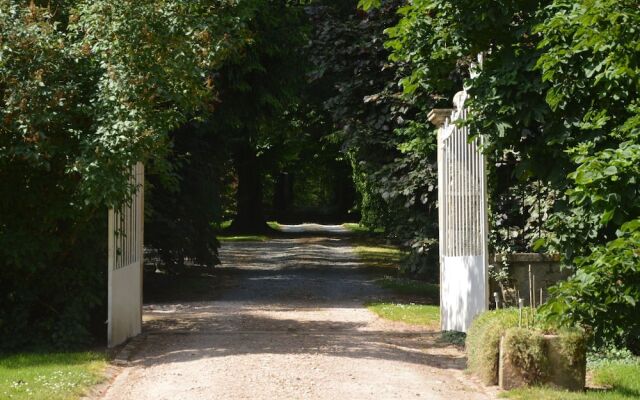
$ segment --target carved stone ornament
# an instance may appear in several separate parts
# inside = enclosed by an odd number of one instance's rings
[[[428,120],[434,125],[439,128],[439,127],[443,126],[446,119],[451,117],[453,109],[432,109],[428,115]]]

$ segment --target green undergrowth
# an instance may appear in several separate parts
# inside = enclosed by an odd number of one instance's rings
[[[560,351],[565,359],[573,366],[585,365],[585,358],[587,337],[584,331],[577,329],[559,329],[536,320],[535,315],[527,308],[523,309],[522,327],[520,327],[520,311],[515,308],[486,311],[476,318],[469,329],[466,342],[466,350],[468,358],[468,368],[486,384],[497,384],[498,373],[499,346],[501,337],[504,337],[504,349],[510,356],[510,362],[519,372],[524,382],[531,384],[542,383],[549,373],[547,362],[549,350],[544,342],[544,335],[550,333],[558,335],[559,346],[555,351]]]
[[[404,304],[388,302],[374,302],[367,305],[368,309],[375,313],[382,318],[414,325],[419,325],[433,327],[438,327],[440,315],[439,307],[434,305],[427,305],[408,303],[410,304]]]
[[[35,352],[9,355],[0,355],[0,398],[8,400],[68,400],[80,398],[92,386],[104,380],[104,373],[107,363],[105,355],[94,352]]]
[[[454,345],[460,347],[464,347],[466,339],[466,333],[462,332],[454,331],[442,331],[440,338],[441,342]]]
[[[486,312],[478,316],[474,321],[468,331],[465,345],[468,361],[468,369],[473,373],[480,378],[483,383],[490,385],[495,384],[497,380],[498,368],[499,344],[501,335],[509,328],[518,326],[519,316],[517,309],[502,309],[500,310]]]
[[[614,361],[607,363],[602,363],[589,371],[593,376],[593,384],[596,388],[589,388],[584,392],[569,393],[565,391],[548,388],[538,387],[512,390],[501,395],[504,397],[519,400],[633,400],[640,399],[640,361],[636,360],[634,363],[630,363],[622,361]]]
[[[281,225],[278,222],[274,221],[268,221],[267,224],[270,228],[275,230],[279,230],[281,229]]]
[[[629,349],[619,348],[611,345],[590,349],[587,355],[587,367],[594,369],[603,365],[608,365],[613,362],[619,365],[627,364],[632,365],[637,363],[640,361],[639,357],[634,355]]]
[[[530,385],[542,382],[548,370],[548,359],[545,347],[544,338],[542,334],[535,330],[524,328],[510,328],[505,331],[503,343],[504,350],[509,356],[509,360],[514,367],[514,373],[517,371],[522,377],[525,382]]]
[[[371,228],[361,224],[357,223],[343,223],[342,226],[354,233],[369,235],[373,234],[374,235],[384,234],[384,228]]]
[[[354,247],[354,250],[363,263],[370,267],[393,268],[398,269],[404,253],[398,248],[394,246],[371,243],[360,243]]]
[[[438,285],[422,281],[405,278],[386,276],[375,281],[380,286],[393,292],[393,300],[383,300],[368,304],[367,308],[382,318],[414,325],[428,326],[435,329],[439,326],[440,314],[438,303],[439,295],[439,289]],[[361,257],[371,265],[374,258],[377,266],[397,268],[402,253],[397,249],[385,247],[359,246]]]

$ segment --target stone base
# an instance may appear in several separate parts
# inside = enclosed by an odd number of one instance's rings
[[[548,364],[547,373],[541,384],[561,389],[573,391],[584,391],[586,374],[586,357],[582,356],[577,360],[572,360],[562,352],[562,344],[560,336],[556,335],[544,335],[544,341]],[[524,375],[520,368],[511,363],[509,355],[503,345],[503,337],[500,342],[498,381],[500,388],[504,390],[510,390],[528,386],[528,382],[524,379]],[[578,349],[584,355],[586,348]]]
[[[501,389],[506,390],[511,390],[513,389],[527,386],[527,384],[523,377],[519,372],[519,368],[515,367],[511,362],[507,353],[504,348],[503,342],[505,341],[503,336],[500,341],[498,377],[498,384]]]
[[[549,364],[548,385],[555,387],[572,391],[584,391],[586,375],[586,361],[584,355],[576,364],[572,365],[570,359],[562,354],[562,344],[559,336],[555,335],[546,335],[545,340]],[[586,354],[586,349],[582,349]]]

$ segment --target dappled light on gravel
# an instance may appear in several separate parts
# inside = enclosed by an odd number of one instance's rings
[[[439,341],[439,333],[428,328],[383,320],[365,308],[364,303],[384,298],[390,294],[374,283],[389,269],[364,265],[357,257],[348,236],[338,237],[331,230],[327,236],[273,239],[266,241],[225,243],[220,251],[223,265],[218,267],[222,275],[232,277],[235,285],[221,293],[217,301],[152,304],[145,305],[145,336],[127,368],[118,377],[106,395],[107,399],[414,399],[480,399],[492,397],[463,374],[465,361],[460,351]]]

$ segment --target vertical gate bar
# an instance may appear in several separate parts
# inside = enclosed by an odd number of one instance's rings
[[[119,268],[126,264],[125,255],[126,257],[126,205],[122,205],[120,209],[120,221],[121,227],[120,234],[120,238],[121,246],[120,244],[119,255],[120,263]]]
[[[460,155],[460,159],[458,171],[459,183],[460,215],[460,228],[459,251],[458,255],[463,257],[464,253],[464,231],[465,217],[466,211],[464,205],[464,166],[465,160],[464,131],[464,127],[459,127]],[[462,119],[463,115],[463,111],[461,109],[459,112],[459,123]]]
[[[136,187],[135,195],[135,199],[134,206],[135,204],[134,220],[134,224],[133,233],[134,237],[133,258],[136,263],[139,259],[139,250],[137,245],[139,238],[138,230],[139,228],[139,193],[139,182],[140,178],[139,173],[139,167],[138,163],[134,166],[135,174],[135,179],[134,179]]]
[[[121,267],[122,259],[123,237],[122,233],[123,231],[123,225],[122,210],[121,206],[118,210],[118,235],[117,264],[117,268]]]
[[[446,243],[443,238],[444,223],[443,218],[444,213],[443,190],[443,176],[444,172],[443,167],[443,131],[442,127],[438,127],[437,134],[437,169],[438,167],[437,176],[437,185],[438,195],[437,199],[438,203],[438,223],[439,235],[438,239],[439,249],[438,265],[439,271],[439,279],[440,287],[442,287],[443,266],[444,252],[443,250]],[[439,314],[440,314],[441,328],[442,330],[442,321],[444,320],[443,307],[440,307]],[[440,291],[439,296],[440,304],[443,305],[442,291]]]
[[[145,183],[144,168],[144,164],[139,163],[139,171],[140,185],[138,198],[139,202],[139,234],[138,245],[140,268],[140,330],[141,328],[142,321],[143,295],[144,267],[144,187]]]
[[[132,226],[131,233],[132,237],[131,244],[131,262],[135,262],[137,259],[136,242],[137,244],[137,164],[132,165],[132,179],[134,187],[134,194],[132,200]]]
[[[472,211],[471,196],[470,198],[471,191],[470,187],[471,179],[471,173],[470,168],[472,157],[472,150],[469,141],[469,128],[466,126],[467,114],[466,108],[464,112],[465,120],[464,136],[466,160],[465,165],[465,198],[466,218],[467,220],[465,226],[465,256],[469,256],[473,255],[471,249],[472,244],[471,243],[472,238],[471,235]]]
[[[125,208],[126,212],[126,218],[125,223],[126,227],[125,246],[126,246],[125,251],[125,265],[130,265],[130,243],[131,237],[130,233],[131,229],[130,224],[131,226],[131,198],[129,198],[127,204]]]
[[[470,139],[470,131],[469,127],[466,127],[466,139],[468,155],[467,176],[467,201],[469,210],[468,213],[469,218],[467,239],[468,245],[468,255],[474,255],[473,246],[474,235],[473,234],[474,215],[473,200],[473,167],[474,151],[472,142]],[[469,112],[466,109],[465,113],[467,117]]]
[[[112,295],[113,275],[115,267],[115,241],[114,232],[116,228],[115,225],[115,211],[112,209],[108,209],[108,263],[107,267],[108,269],[107,273],[108,277],[108,298],[107,321],[107,335],[108,343],[111,343],[112,333],[112,326],[113,322],[112,313]]]
[[[449,240],[448,247],[448,256],[453,256],[453,248],[455,241],[455,236],[453,230],[455,226],[454,216],[455,202],[454,195],[455,183],[453,177],[453,172],[454,168],[453,164],[454,160],[455,143],[452,128],[449,128],[448,137],[448,152],[447,156],[448,160],[448,172],[447,181],[449,202],[448,211],[448,236]]]
[[[444,145],[445,147],[444,155],[445,159],[445,177],[444,184],[446,192],[445,195],[445,200],[446,204],[445,209],[445,215],[446,227],[445,234],[446,240],[445,255],[448,256],[450,255],[450,250],[451,240],[450,229],[451,225],[450,220],[451,199],[450,180],[450,164],[451,160],[450,153],[450,145],[451,143],[450,138],[448,135],[448,128],[445,120],[445,132],[447,135]]]
[[[437,198],[438,206],[438,210],[439,246],[439,259],[440,263],[442,262],[443,248],[444,243],[442,239],[443,237],[443,209],[444,205],[442,199],[442,176],[443,172],[442,161],[442,129],[439,127],[437,131],[437,180],[438,194]]]
[[[137,164],[132,165],[132,184],[134,185],[134,189],[133,196],[131,200],[131,231],[130,254],[131,263],[135,262],[136,258],[135,259],[136,252],[135,248],[137,238],[136,237],[136,223],[137,201]]]
[[[452,233],[452,251],[451,256],[456,256],[457,231],[456,233],[457,225],[457,185],[456,172],[457,152],[457,139],[456,134],[455,127],[452,127],[451,135],[452,147],[451,157],[452,159],[451,168],[452,190],[452,211],[452,227],[451,225]]]
[[[485,310],[487,307],[489,295],[488,274],[488,243],[487,236],[489,231],[488,228],[488,219],[487,186],[487,178],[486,165],[487,161],[485,156],[483,154],[482,159],[483,170],[482,175],[483,181],[482,188],[483,200],[481,205],[482,215],[482,222],[484,227],[483,232],[483,244],[482,248],[483,252],[483,261],[485,266],[484,271],[484,280],[486,289],[485,292]]]
[[[473,139],[474,159],[474,169],[473,184],[474,218],[474,251],[475,255],[479,255],[479,248],[478,244],[479,238],[479,226],[478,205],[477,192],[479,188],[478,181],[478,161],[477,163],[478,158],[477,137]]]
[[[121,263],[121,267],[125,265],[126,265],[126,258],[125,260],[126,254],[126,206],[125,204],[121,210],[121,248],[120,253]]]
[[[129,231],[129,214],[130,208],[126,202],[123,209],[124,211],[124,238],[123,243],[124,241],[123,260],[123,267],[129,264],[128,256],[129,240],[130,240]]]
[[[135,239],[133,233],[134,218],[135,208],[135,197],[136,195],[134,191],[130,200],[129,213],[129,233],[128,231],[129,238],[128,243],[129,241],[128,251],[129,255],[129,259],[128,263],[131,264],[133,261],[133,244],[134,244],[133,240]],[[135,168],[136,167],[132,166],[131,171],[131,177],[130,179],[133,186],[135,183]]]
[[[455,245],[456,245],[455,255],[458,256],[460,255],[460,150],[461,152],[460,143],[460,131],[456,125],[455,129],[456,135],[456,164],[454,173],[456,180],[456,241]]]
[[[482,237],[481,233],[482,215],[481,207],[482,207],[481,197],[482,183],[482,175],[481,168],[482,156],[480,142],[480,137],[476,137],[476,196],[477,232],[477,248],[478,254],[482,254]]]
[[[453,142],[453,138],[450,134],[447,140],[447,148],[448,146],[447,155],[447,167],[448,169],[447,176],[448,204],[447,212],[448,214],[448,224],[447,228],[448,242],[448,256],[451,256],[453,253],[453,249],[454,237],[452,229],[454,228],[453,211],[455,206],[454,202],[453,193],[454,188],[453,175],[452,170],[453,172],[453,149],[454,151]]]
[[[451,156],[452,160],[451,167],[452,191],[451,196],[452,194],[452,223],[451,227],[452,231],[452,251],[451,256],[456,256],[457,230],[457,192],[456,166],[457,158],[457,140],[455,127],[452,127],[451,133],[452,149]]]
[[[468,185],[469,179],[468,172],[468,166],[470,158],[466,124],[462,129],[463,134],[464,158],[464,164],[463,181],[464,185],[463,196],[464,218],[465,219],[463,227],[464,228],[463,251],[464,256],[469,256],[469,227],[470,217],[469,219],[470,211],[468,198],[469,190]],[[462,120],[466,123],[466,109],[462,109]]]
[[[473,222],[473,214],[472,187],[471,189],[472,181],[472,171],[473,149],[469,139],[469,128],[465,126],[465,140],[467,156],[466,171],[465,170],[466,178],[466,188],[465,193],[467,213],[468,222],[467,222],[466,245],[466,256],[473,256],[473,230],[472,226]],[[465,109],[465,116],[467,115],[467,111]]]
[[[458,234],[457,251],[456,255],[458,256],[462,255],[463,235],[464,234],[463,229],[464,214],[463,205],[463,176],[464,150],[462,137],[463,133],[459,127],[456,127],[458,144],[458,158],[457,171],[456,175],[458,180],[458,188],[457,192],[458,202]],[[458,112],[458,121],[460,118],[460,112]]]
[[[466,164],[467,154],[465,132],[464,126],[460,126],[461,148],[461,166],[460,170],[461,188],[461,215],[462,219],[461,228],[462,235],[460,244],[461,248],[460,255],[465,257],[466,253],[466,222],[467,217],[466,196],[466,180],[465,176],[466,172]],[[464,108],[460,110],[460,122],[464,122]]]
[[[467,226],[468,230],[467,235],[467,255],[471,256],[474,255],[473,244],[474,237],[473,236],[474,211],[472,193],[473,195],[472,181],[473,177],[472,172],[474,151],[472,142],[470,139],[470,130],[468,126],[465,128],[466,132],[466,143],[468,156],[467,171],[467,198],[468,216],[469,220]],[[465,110],[465,121],[468,116],[468,110]]]
[[[456,256],[460,256],[460,242],[462,238],[460,227],[462,220],[462,216],[460,212],[462,204],[460,196],[461,185],[460,176],[460,167],[462,151],[462,144],[460,140],[460,130],[456,125],[456,140],[458,144],[458,151],[456,167],[456,179],[458,187],[456,190],[456,199],[458,199],[458,205],[456,213],[458,219],[458,223],[456,225],[456,232],[458,233],[458,237],[456,241]]]

